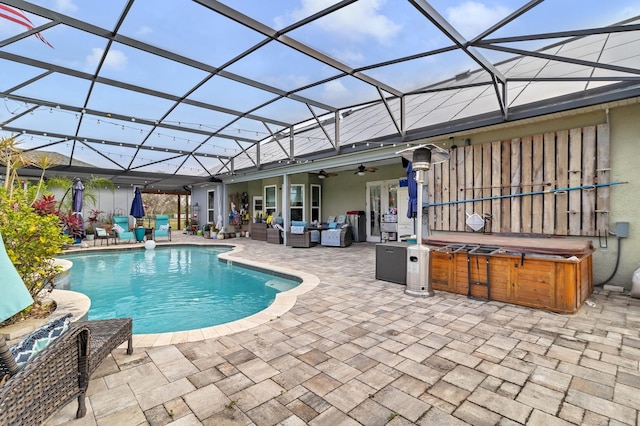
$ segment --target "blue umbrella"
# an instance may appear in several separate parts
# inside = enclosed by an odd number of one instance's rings
[[[144,217],[145,215],[144,207],[140,190],[137,186],[136,188],[130,212],[130,216],[131,215],[137,219]]]
[[[408,199],[407,218],[415,218],[417,214],[417,197],[418,193],[417,184],[413,171],[412,166],[412,162],[409,162],[407,169],[407,175]]]
[[[76,179],[73,188],[72,206],[73,214],[77,216],[82,216],[83,194],[85,188],[80,179]],[[84,225],[83,221],[80,221],[81,228],[84,229]]]

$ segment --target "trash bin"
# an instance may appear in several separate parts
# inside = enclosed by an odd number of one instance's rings
[[[350,225],[352,230],[352,238],[353,242],[362,242],[366,241],[366,224],[365,211],[347,211],[347,221]]]

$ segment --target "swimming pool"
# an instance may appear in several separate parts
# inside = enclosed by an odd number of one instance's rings
[[[218,260],[218,255],[231,249],[193,246],[173,246],[169,247],[158,247],[153,250],[124,250],[74,254],[63,257],[74,262],[70,272],[70,289],[87,295],[91,300],[91,307],[88,313],[89,319],[101,319],[118,317],[132,317],[134,334],[143,334],[190,330],[222,324],[249,316],[266,308],[273,302],[277,293],[296,287],[299,281],[235,265],[229,265]]]

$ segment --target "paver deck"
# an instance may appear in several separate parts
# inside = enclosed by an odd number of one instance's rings
[[[243,238],[219,241],[174,233],[176,241],[243,245],[243,249],[230,258],[245,259],[317,276],[320,284],[297,297],[291,308],[273,316],[264,316],[248,329],[211,333],[190,333],[159,338],[135,335],[132,357],[121,347],[105,360],[91,379],[85,418],[76,420],[74,402],[49,419],[46,425],[305,425],[460,425],[532,424],[557,425],[640,425],[640,300],[597,288],[590,300],[596,305],[583,307],[574,315],[557,314],[503,303],[472,300],[464,296],[439,292],[429,299],[404,295],[404,286],[375,280],[375,244],[357,243],[347,248],[321,247],[298,249]]]

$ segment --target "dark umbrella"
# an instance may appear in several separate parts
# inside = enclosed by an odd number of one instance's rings
[[[82,217],[83,193],[85,188],[80,179],[76,179],[73,188],[72,206],[73,214],[77,216]],[[82,220],[80,222],[81,229],[84,230],[84,224]]]
[[[407,218],[415,218],[417,214],[417,197],[418,193],[417,184],[413,171],[412,166],[412,162],[409,162],[407,168],[407,175],[408,199]]]
[[[137,219],[140,219],[145,216],[144,207],[140,190],[137,186],[136,188],[130,212],[130,216],[131,215]]]

